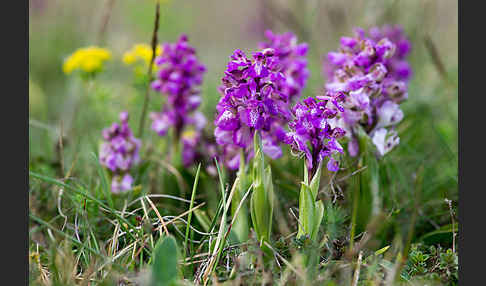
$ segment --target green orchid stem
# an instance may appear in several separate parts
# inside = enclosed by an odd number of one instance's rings
[[[369,186],[371,193],[372,204],[371,213],[372,217],[379,215],[381,213],[382,205],[382,200],[380,196],[379,189],[379,184],[380,180],[379,173],[379,163],[375,157],[371,154],[367,154],[367,164],[370,168],[369,171],[370,173]]]
[[[360,156],[358,162],[357,170],[366,165],[366,170],[352,177],[353,195],[353,205],[349,248],[352,250],[355,236],[357,231],[363,231],[372,218],[377,216],[381,213],[382,205],[382,200],[380,192],[380,175],[379,173],[380,163],[375,155],[376,150],[368,135],[362,128],[357,128],[356,133],[359,144]]]
[[[314,242],[317,240],[317,237],[324,212],[324,207],[322,201],[316,201],[319,189],[321,173],[322,171],[322,163],[318,166],[313,177],[309,180],[308,170],[304,161],[304,180],[301,187],[299,198],[299,227],[297,237],[300,238],[307,236]]]
[[[181,147],[180,136],[173,130],[171,138],[172,142],[171,149],[171,161],[174,167],[178,168],[182,164],[181,161]]]
[[[359,180],[360,180],[359,176],[354,176],[353,180],[355,181],[354,187],[355,186],[353,194],[353,207],[351,224],[350,239],[349,251],[351,252],[353,248],[356,228],[356,224],[358,209],[358,205],[360,194],[360,184]]]
[[[238,174],[239,181],[239,185],[237,190],[232,200],[231,209],[233,218],[242,198],[248,188],[248,183],[246,171],[245,156],[244,151],[242,148],[240,151],[240,164]],[[240,209],[232,229],[233,229],[238,238],[239,242],[244,242],[248,240],[249,227],[248,222],[248,208],[245,202]]]
[[[253,186],[253,193],[250,201],[251,217],[254,229],[261,248],[267,255],[266,257],[271,259],[273,256],[273,252],[264,243],[265,241],[270,242],[270,236],[272,228],[273,204],[274,195],[273,190],[273,185],[270,165],[265,168],[262,141],[260,134],[255,131],[254,142],[254,152],[252,176]]]

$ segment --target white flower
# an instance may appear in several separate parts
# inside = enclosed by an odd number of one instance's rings
[[[396,131],[395,130],[389,131],[388,131],[384,128],[380,128],[376,130],[375,130],[372,135],[372,141],[373,143],[376,147],[380,156],[383,156],[390,151],[397,145],[399,144],[400,140]]]
[[[380,128],[385,127],[392,125],[394,125],[398,123],[403,119],[404,115],[398,104],[392,101],[387,101],[382,104],[382,105],[377,111],[378,118],[378,122],[376,128]]]

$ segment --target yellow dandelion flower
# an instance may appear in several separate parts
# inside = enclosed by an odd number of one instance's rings
[[[87,58],[82,62],[81,67],[83,71],[90,73],[95,71],[101,69],[102,65],[101,61],[97,60],[99,59],[91,58]]]
[[[129,51],[125,52],[123,58],[123,62],[127,65],[134,65],[143,63],[143,65],[148,66],[151,60],[152,54],[152,49],[150,45],[146,44],[135,44]],[[156,56],[158,56],[162,54],[162,48],[159,46],[157,46],[156,51]]]
[[[123,54],[123,59],[122,59],[123,61],[126,65],[130,65],[134,63],[136,61],[136,57],[135,56],[132,52],[125,52],[124,56]]]
[[[104,62],[111,59],[111,52],[106,49],[94,46],[89,47],[81,48],[77,50],[66,59],[63,65],[63,72],[66,74],[70,74],[76,70],[80,70],[87,73],[94,73],[100,71],[103,67]]]

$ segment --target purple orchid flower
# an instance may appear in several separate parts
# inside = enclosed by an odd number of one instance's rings
[[[186,35],[182,35],[176,43],[167,43],[163,44],[163,53],[155,59],[155,64],[159,65],[157,79],[151,85],[154,90],[167,95],[167,101],[161,112],[154,112],[150,114],[152,121],[152,129],[160,136],[165,136],[170,128],[173,128],[175,136],[177,140],[182,139],[183,149],[183,162],[185,166],[191,165],[196,157],[191,155],[196,153],[196,149],[198,145],[194,140],[198,140],[201,136],[192,136],[189,142],[187,138],[181,138],[183,133],[188,131],[200,133],[206,124],[206,120],[203,114],[197,110],[201,102],[200,92],[199,87],[202,82],[203,75],[206,71],[205,66],[198,61],[194,48],[188,44],[188,40]]]
[[[324,70],[327,74],[329,80],[326,86],[327,94],[344,94],[341,112],[336,118],[330,120],[332,126],[339,127],[347,131],[346,135],[350,140],[348,146],[348,151],[351,156],[359,155],[359,148],[356,136],[356,128],[360,125],[370,137],[377,136],[374,142],[380,156],[385,154],[383,146],[384,138],[384,134],[393,134],[390,138],[394,138],[388,146],[387,152],[399,143],[397,132],[386,131],[378,131],[383,128],[393,129],[403,118],[403,113],[398,105],[408,97],[407,88],[408,81],[412,72],[406,58],[410,51],[411,47],[410,43],[399,26],[385,26],[381,28],[372,28],[366,33],[363,29],[357,28],[354,37],[341,37],[341,45],[339,50],[328,53],[327,60],[324,64]]]
[[[299,152],[305,156],[308,170],[311,178],[320,164],[327,156],[329,160],[326,167],[331,171],[339,171],[339,164],[332,155],[338,153],[343,153],[343,149],[337,140],[345,135],[345,131],[338,127],[331,127],[329,120],[335,117],[338,113],[335,109],[327,107],[327,103],[331,102],[330,98],[320,101],[310,97],[296,104],[292,111],[294,118],[289,124],[290,131],[286,135],[285,142],[291,145],[292,149]]]
[[[128,124],[129,116],[127,112],[121,112],[119,116],[121,123],[113,123],[111,127],[107,128],[102,131],[103,139],[105,140],[100,147],[99,156],[100,164],[106,167],[112,173],[112,181],[111,190],[113,193],[117,193],[128,190],[132,188],[133,179],[129,173],[130,169],[140,161],[139,151],[141,146],[141,141],[133,136],[133,134]]]

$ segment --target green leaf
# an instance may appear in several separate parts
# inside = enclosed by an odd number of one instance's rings
[[[194,210],[194,214],[200,225],[203,227],[204,231],[208,232],[210,229],[211,221],[205,211],[199,209],[195,209],[197,210]]]
[[[251,215],[252,222],[258,239],[260,242],[264,240],[269,241],[271,232],[273,209],[273,190],[272,175],[270,166],[264,169],[264,158],[261,139],[259,134],[255,132],[254,141],[255,156],[253,160],[253,169],[252,174],[253,178],[253,193],[250,201]]]
[[[171,236],[167,236],[160,239],[157,244],[154,251],[154,260],[152,266],[152,286],[162,286],[175,285],[175,281],[177,277],[178,250],[177,245],[175,239]]]
[[[199,178],[201,163],[199,163],[197,170],[196,175],[193,186],[190,205],[189,209],[192,209],[193,207],[194,202],[195,198],[195,194],[196,192],[199,179]],[[192,217],[192,213],[191,211],[188,215],[184,244],[184,256],[185,254],[186,249],[187,251],[187,244],[189,235],[189,231]]]
[[[266,228],[268,233],[267,237],[269,240],[272,227],[272,221],[274,204],[274,191],[272,179],[272,173],[271,168],[272,167],[268,166],[265,168],[264,177],[264,183],[265,195],[266,215],[265,217],[267,221],[265,222],[266,224]]]
[[[322,202],[316,200],[319,189],[322,166],[322,164],[320,164],[309,185],[304,182],[302,184],[299,200],[299,220],[300,222],[297,236],[298,238],[304,235],[309,235],[310,239],[314,241],[316,240],[319,228],[324,215],[324,207]],[[304,162],[304,180],[308,180],[307,168]]]
[[[240,164],[238,174],[239,181],[238,188],[234,195],[232,199],[231,206],[231,212],[233,218],[239,204],[240,204],[241,200],[244,195],[250,184],[246,170],[244,150],[242,148],[240,151]],[[234,232],[240,242],[245,242],[248,238],[249,229],[248,214],[248,203],[244,202],[235,220],[234,224],[232,228],[232,233]]]
[[[432,244],[437,243],[443,241],[451,241],[453,233],[458,231],[458,225],[456,222],[453,229],[452,224],[450,224],[446,225],[434,231],[428,233],[424,235],[419,238],[419,241],[422,241],[428,244]]]
[[[255,186],[252,194],[251,201],[251,212],[253,225],[259,241],[263,238],[268,240],[270,234],[268,230],[268,223],[270,223],[271,218],[270,207],[265,190],[263,183]]]
[[[389,245],[387,246],[386,246],[374,252],[376,253],[374,253],[376,256],[382,254],[387,251],[390,247],[390,245]]]
[[[366,166],[366,170],[365,170],[359,174],[359,184],[354,187],[359,188],[359,196],[357,199],[357,203],[356,232],[358,233],[365,230],[372,217],[377,215],[380,213],[381,209],[382,192],[380,192],[380,183],[379,170],[380,166],[375,154],[376,154],[376,148],[370,138],[362,128],[358,126],[357,130],[360,153],[359,153],[361,166]]]
[[[107,187],[109,186],[107,181],[106,174],[97,157],[95,153],[91,153],[93,161],[95,162],[99,176],[101,179],[101,183],[103,192],[105,197],[108,202],[108,203],[111,208],[114,208],[114,204],[111,195],[111,188]]]
[[[257,210],[256,204],[257,200],[255,199],[256,195],[255,193],[258,191],[254,186],[254,192],[253,190],[252,196],[250,200],[250,212],[253,228],[254,229],[258,239],[261,232],[259,228],[259,220],[257,219],[257,215],[256,208]]]
[[[305,163],[305,160],[304,162],[304,182],[307,184],[309,184],[309,178],[308,178],[309,176],[307,167]]]
[[[322,165],[324,164],[320,163],[317,170],[313,177],[309,186],[313,196],[314,200],[318,197],[317,196],[319,188],[321,175]]]
[[[299,228],[297,236],[299,238],[304,235],[311,235],[312,229],[314,224],[315,206],[314,200],[312,196],[312,193],[309,186],[304,183],[302,183],[299,200],[299,222],[300,220]]]
[[[314,221],[314,225],[311,234],[311,238],[314,242],[317,238],[317,237],[321,222],[323,218],[324,214],[324,206],[322,202],[323,201],[318,200],[320,201],[315,202],[315,208]]]
[[[218,204],[217,211],[215,215],[214,216],[209,229],[211,233],[213,231],[216,225],[216,223],[221,212],[224,210],[226,197],[224,186],[223,175],[219,166],[217,158],[214,158],[215,164],[217,168],[219,181],[220,183],[221,198]]]

